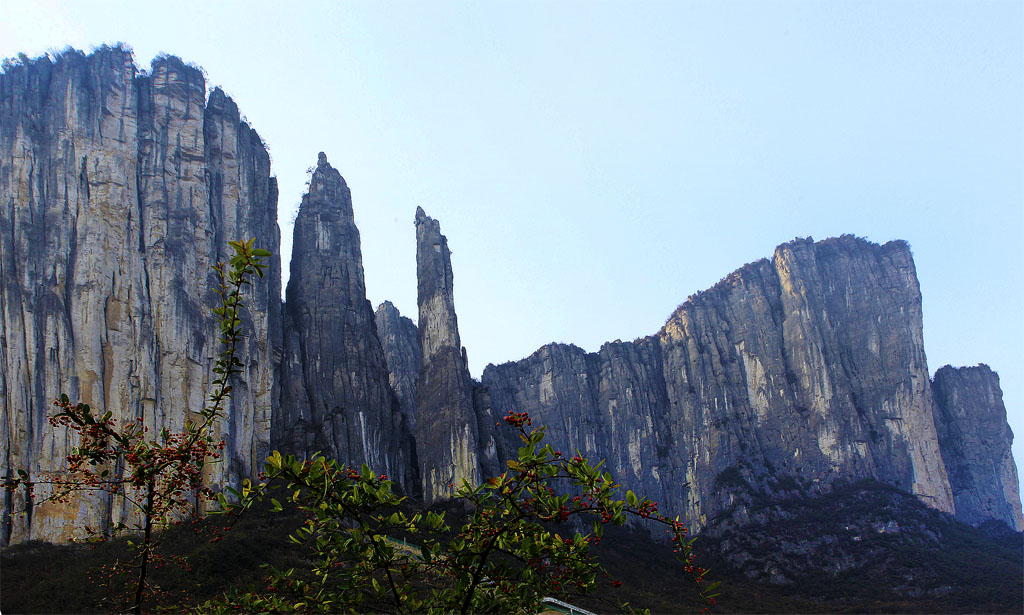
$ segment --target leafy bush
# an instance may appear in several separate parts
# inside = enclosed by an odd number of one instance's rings
[[[577,455],[570,459],[544,442],[544,428],[526,429],[530,422],[525,413],[510,413],[504,420],[518,430],[524,445],[505,473],[476,486],[464,481],[454,497],[466,508],[468,520],[455,530],[441,513],[406,513],[387,476],[375,476],[366,465],[358,470],[318,456],[304,460],[275,452],[267,461],[261,482],[236,492],[237,503],[221,496],[225,514],[237,515],[267,498],[275,511],[294,505],[307,516],[305,522],[289,539],[312,547],[316,557],[310,574],[272,568],[264,589],[235,591],[201,605],[200,612],[428,612],[433,613],[538,612],[542,598],[550,596],[570,602],[593,591],[601,582],[620,587],[591,549],[602,541],[605,524],[624,525],[629,516],[659,524],[670,537],[681,569],[692,578],[704,603],[713,606],[715,583],[702,587],[706,571],[695,564],[684,524],[659,514],[656,503],[628,491],[618,500],[621,489],[607,472]],[[284,503],[271,496],[283,491]]]

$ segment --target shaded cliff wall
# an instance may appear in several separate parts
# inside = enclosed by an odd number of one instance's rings
[[[952,488],[958,518],[974,525],[993,519],[1002,521],[1015,530],[1024,529],[1017,473],[1011,450],[1013,435],[1007,422],[998,375],[985,364],[972,367],[942,367],[935,374],[932,385],[934,394],[936,422],[943,458]]]
[[[180,428],[187,411],[201,409],[218,346],[216,324],[209,310],[218,303],[211,266],[229,256],[227,240],[255,236],[258,244],[274,253],[264,282],[254,286],[245,325],[251,333],[241,352],[248,367],[240,378],[220,433],[227,441],[226,460],[209,468],[212,482],[233,481],[251,474],[253,461],[268,453],[274,382],[275,347],[280,345],[280,271],[276,181],[270,176],[270,159],[258,135],[240,119],[236,105],[218,89],[207,100],[204,74],[173,57],[156,58],[149,74],[139,74],[129,51],[107,47],[88,55],[70,51],[53,61],[43,57],[0,74],[0,238],[0,474],[24,467],[35,481],[60,468],[73,443],[64,430],[53,430],[45,420],[60,392],[110,412],[121,423],[141,418],[153,433],[163,427]],[[61,507],[46,506],[1,528],[0,540],[62,539],[84,525],[98,527],[125,514],[96,501],[77,501]],[[25,507],[20,493],[3,500],[4,512]]]
[[[466,354],[461,345],[454,305],[453,276],[447,239],[440,232],[440,224],[417,207],[415,220],[417,244],[418,300],[418,328],[421,357],[416,384],[416,446],[423,497],[428,503],[451,496],[464,479],[476,484],[481,478],[478,456],[477,417],[473,407],[473,383],[468,371]]]
[[[416,422],[416,383],[421,359],[417,325],[409,318],[401,315],[398,309],[389,301],[384,301],[377,309],[374,315],[378,333],[384,352],[389,374],[389,383],[398,401],[400,409],[411,432],[415,432]]]
[[[307,193],[302,200],[295,223],[291,272],[286,292],[280,414],[274,420],[274,446],[285,451],[306,455],[319,451],[343,463],[359,466],[365,463],[409,488],[412,475],[410,464],[412,443],[399,406],[389,384],[389,374],[370,303],[366,299],[359,233],[355,225],[350,191],[340,173],[330,165],[321,152]]]
[[[939,450],[922,335],[921,300],[912,257],[905,242],[892,242],[882,246],[848,236],[824,241],[797,240],[779,247],[772,258],[747,265],[679,307],[658,334],[631,342],[606,344],[596,353],[553,343],[519,362],[487,367],[483,374],[492,416],[523,410],[548,427],[551,442],[565,451],[607,459],[612,474],[663,504],[662,509],[683,515],[702,526],[710,517],[757,497],[819,493],[837,482],[871,477],[908,490],[936,509],[954,512],[953,496]]]

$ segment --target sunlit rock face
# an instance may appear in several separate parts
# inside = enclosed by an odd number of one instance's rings
[[[909,491],[934,508],[953,513],[954,502],[936,431],[922,335],[921,299],[912,256],[906,243],[894,242],[881,246],[846,236],[825,241],[797,240],[779,247],[772,258],[747,265],[681,305],[657,334],[630,342],[607,343],[596,354],[560,344],[548,345],[522,361],[487,368],[483,375],[491,413],[499,416],[510,410],[529,412],[535,421],[548,426],[551,441],[568,453],[604,458],[618,481],[641,488],[673,514],[682,514],[698,525],[750,498],[822,493],[835,483],[871,477]]]
[[[454,304],[451,260],[446,238],[440,232],[440,224],[418,208],[415,219],[417,246],[418,297],[418,327],[421,356],[416,386],[416,446],[423,497],[428,503],[448,497],[466,480],[475,484],[481,477],[478,455],[477,419],[473,406],[473,384],[468,371],[466,354],[461,345]]]
[[[331,166],[322,152],[310,180],[309,192],[303,197],[295,223],[292,259],[284,312],[285,350],[281,368],[282,377],[280,414],[274,420],[274,446],[288,452],[308,455],[318,451],[343,463],[358,467],[363,463],[408,487],[411,480],[411,440],[397,399],[391,390],[384,352],[378,337],[374,314],[366,295],[359,234],[354,221],[350,190],[339,172]]]
[[[975,525],[991,520],[998,520],[1017,530],[1024,529],[1019,490],[1017,469],[1011,451],[1013,435],[1007,422],[998,375],[985,364],[972,367],[942,367],[935,374],[932,385],[936,411],[936,424],[945,464],[952,488],[958,518]]]
[[[187,414],[202,409],[218,347],[218,329],[210,311],[218,302],[212,265],[230,257],[229,239],[256,237],[257,245],[273,252],[265,279],[252,287],[244,326],[251,333],[240,351],[246,366],[219,431],[226,441],[226,460],[208,467],[209,481],[217,484],[245,478],[268,451],[273,404],[275,351],[280,347],[280,271],[276,184],[262,139],[241,119],[235,103],[217,88],[208,97],[203,73],[173,57],[156,58],[149,73],[139,73],[128,50],[105,47],[89,55],[73,52],[8,68],[0,77],[0,367],[0,474],[24,467],[37,482],[61,469],[73,443],[66,431],[48,426],[53,399],[62,393],[111,413],[121,424],[139,419],[154,433],[164,427],[179,431]],[[44,506],[25,516],[5,514],[0,540],[65,539],[87,526],[100,527],[123,518],[126,512],[93,500],[78,500],[62,506]],[[3,513],[25,508],[24,494],[4,495]]]

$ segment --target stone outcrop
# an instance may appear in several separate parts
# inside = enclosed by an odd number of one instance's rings
[[[441,234],[439,223],[417,208],[415,220],[417,247],[418,297],[418,329],[421,358],[416,385],[416,444],[423,498],[429,503],[447,497],[465,480],[475,483],[479,482],[481,475],[478,459],[477,417],[473,407],[473,384],[468,369],[465,349],[461,345],[454,306],[453,281],[450,253],[445,236]]]
[[[240,357],[248,365],[235,386],[234,397],[220,430],[227,443],[225,461],[208,468],[212,483],[237,482],[268,452],[270,419],[273,411],[275,350],[280,344],[280,272],[276,182],[270,175],[269,156],[258,135],[240,117],[236,105],[218,88],[207,97],[203,72],[173,57],[156,58],[149,73],[139,73],[128,50],[105,47],[89,55],[73,51],[7,68],[0,78],[0,411],[0,475],[24,467],[35,481],[61,469],[73,442],[66,431],[52,429],[47,422],[53,399],[61,393],[112,413],[121,424],[141,418],[149,430],[180,429],[187,413],[202,408],[218,346],[218,329],[210,311],[218,302],[212,265],[229,257],[229,239],[255,237],[259,246],[274,252],[264,283],[253,287],[245,326],[251,332]],[[126,515],[102,502],[77,500],[63,506],[45,506],[24,517],[6,514],[27,504],[20,493],[4,495],[0,542],[66,538],[85,525],[101,527]]]
[[[1019,531],[1024,529],[1024,519],[1021,508],[1017,471],[1011,449],[1013,434],[1007,422],[998,375],[985,364],[972,367],[942,367],[935,374],[932,385],[935,404],[936,425],[946,469],[952,488],[958,518],[975,526],[990,520],[998,520]]]
[[[274,419],[274,445],[285,451],[307,455],[318,451],[356,468],[364,463],[406,486],[410,486],[411,443],[399,404],[389,385],[389,373],[375,323],[374,313],[366,297],[359,233],[355,225],[350,191],[340,173],[329,164],[325,155],[321,152],[307,193],[302,200],[295,223],[291,272],[286,292],[280,414]]]
[[[518,362],[487,367],[483,375],[492,415],[524,410],[549,429],[549,440],[563,451],[604,458],[619,481],[632,485],[698,525],[752,497],[821,493],[836,483],[869,477],[910,491],[934,508],[953,513],[954,503],[936,432],[923,343],[920,294],[910,251],[903,241],[879,246],[848,236],[824,241],[797,240],[779,247],[772,258],[747,265],[680,306],[656,335],[630,342],[606,343],[596,354],[554,343]]]

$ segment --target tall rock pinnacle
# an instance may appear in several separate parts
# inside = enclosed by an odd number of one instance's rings
[[[359,233],[355,225],[350,191],[340,173],[328,163],[325,154],[321,152],[295,222],[292,261],[284,311],[285,345],[282,367],[281,410],[273,425],[273,442],[287,451],[306,454],[319,451],[344,463],[358,465],[366,463],[376,472],[384,472],[404,486],[407,482],[411,444],[395,399],[388,382],[388,372],[371,307],[366,297]]]
[[[419,319],[418,323],[421,358],[416,390],[417,415],[416,428],[416,444],[424,500],[431,502],[450,496],[464,479],[476,484],[480,479],[477,425],[473,407],[472,384],[458,330],[453,294],[453,278],[450,254],[445,236],[441,234],[439,222],[429,217],[418,206],[416,214],[418,296]]]

